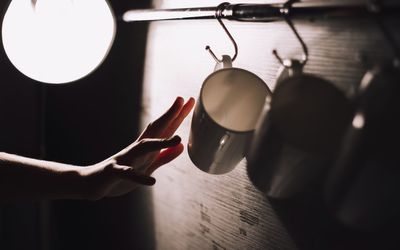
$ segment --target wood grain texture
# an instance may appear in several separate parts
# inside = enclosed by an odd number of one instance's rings
[[[192,164],[185,150],[182,156],[156,172],[157,183],[152,192],[157,249],[295,249],[299,246],[293,239],[297,237],[289,232],[272,207],[270,203],[252,184],[247,177],[246,162],[242,161],[231,173],[217,176],[203,173]],[[192,96],[197,98],[202,82],[214,69],[214,61],[203,48],[209,44],[217,54],[232,54],[233,49],[218,23],[214,20],[207,21],[163,22],[152,23],[150,28],[146,59],[144,84],[143,125],[162,114],[178,95],[188,98]],[[305,68],[306,72],[319,75],[329,80],[349,96],[353,95],[356,87],[368,67],[373,62],[387,58],[391,52],[373,20],[341,20],[294,23],[310,49],[310,59]],[[286,24],[282,22],[272,23],[248,23],[226,22],[228,28],[237,41],[239,48],[239,54],[233,66],[249,70],[261,77],[272,90],[279,65],[271,53],[275,47],[283,57],[301,57],[300,46]],[[190,129],[191,115],[183,124],[178,132],[186,145]],[[167,0],[162,2],[156,1],[158,7],[179,7],[180,1]],[[393,27],[398,27],[399,22],[394,20]],[[366,62],[361,60],[365,55],[369,58]],[[316,242],[315,249],[321,249]]]

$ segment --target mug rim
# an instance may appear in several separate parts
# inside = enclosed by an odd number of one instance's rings
[[[205,84],[209,79],[210,78],[215,75],[224,71],[232,71],[230,70],[237,71],[241,71],[247,74],[254,76],[258,81],[263,83],[263,87],[266,91],[266,98],[268,95],[272,95],[272,91],[269,88],[265,81],[263,81],[260,77],[253,73],[247,70],[240,68],[232,67],[228,67],[230,68],[225,68],[217,70],[210,74],[203,80],[203,84],[202,84],[199,97],[200,101],[199,104],[204,111],[205,115],[215,124],[219,127],[227,131],[228,132],[236,133],[237,134],[243,134],[250,133],[254,132],[256,128],[256,123],[253,129],[244,131],[235,130],[233,129],[227,128],[223,126],[217,122],[209,115],[204,105],[203,98],[203,92]]]

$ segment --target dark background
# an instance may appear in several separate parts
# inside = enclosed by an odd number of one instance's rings
[[[36,82],[24,76],[12,66],[5,54],[2,44],[0,44],[0,112],[1,116],[0,129],[0,151],[79,165],[88,165],[99,161],[111,155],[131,143],[138,133],[139,115],[141,100],[144,54],[146,42],[147,24],[126,24],[118,19],[116,38],[108,57],[98,69],[87,77],[74,83],[63,85],[48,85]],[[132,249],[137,246],[142,249],[153,248],[151,213],[143,194],[147,190],[141,190],[122,197],[95,202],[78,201],[18,202],[0,203],[0,249]],[[130,1],[112,0],[111,4],[116,16],[120,16],[128,9],[149,7],[149,1],[143,0]],[[1,1],[0,8],[3,15],[9,1]]]
[[[366,249],[386,249],[399,246],[399,231],[395,226],[382,232],[368,234],[353,232],[338,225],[325,213],[323,204],[311,192],[295,200],[285,202],[264,199],[246,177],[245,166],[223,177],[213,177],[197,172],[189,159],[182,156],[172,168],[162,174],[153,190],[155,204],[154,213],[148,199],[152,199],[146,189],[140,189],[126,196],[94,202],[84,201],[0,202],[0,249],[154,249],[156,244],[159,249],[236,249],[246,245],[248,249]],[[0,43],[0,151],[79,165],[88,165],[104,159],[130,143],[138,134],[139,118],[142,107],[142,88],[146,42],[148,28],[146,23],[127,24],[119,20],[116,39],[106,60],[95,72],[80,81],[64,85],[48,85],[35,82],[22,75],[9,62]],[[354,59],[356,53],[366,50],[368,55],[382,55],[386,44],[376,27],[366,20],[350,22],[338,20],[332,23],[327,21],[296,23],[311,49],[312,56],[306,71],[327,77],[349,93],[354,89],[349,83],[359,82],[360,78],[365,72],[365,67]],[[158,80],[151,97],[157,112],[177,94],[197,96],[199,72],[203,69],[208,75],[212,66],[202,43],[201,48],[185,53],[184,45],[177,54],[175,50],[166,51],[163,58],[156,53],[162,50],[148,50],[153,54],[149,59],[153,68],[149,70]],[[272,48],[279,47],[279,51],[292,51],[295,56],[298,52],[298,45],[284,23],[253,25],[231,22],[229,27],[241,44],[238,65],[258,73],[268,83],[273,83],[278,65],[271,55]],[[165,48],[169,42],[196,44],[190,38],[172,37],[170,33],[163,31],[173,26],[184,35],[187,28],[198,31],[203,27],[220,29],[214,20],[197,22],[161,22],[153,27],[158,46]],[[112,0],[111,4],[117,17],[128,9],[150,7],[150,1],[138,0]],[[182,64],[189,53],[197,65],[188,63]],[[273,30],[274,36],[261,36],[266,29]],[[4,13],[8,1],[1,1],[0,8]],[[277,37],[285,39],[275,43],[269,42]],[[197,53],[207,56],[205,64]],[[400,26],[396,20],[393,30]],[[195,74],[191,75],[193,68],[197,68]],[[177,6],[184,3],[176,0]],[[291,241],[295,242],[296,247],[292,247]],[[176,209],[171,214],[170,207]]]

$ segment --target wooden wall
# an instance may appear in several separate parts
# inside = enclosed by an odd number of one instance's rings
[[[348,233],[340,235],[343,230],[322,213],[318,213],[320,205],[309,206],[306,200],[301,200],[294,204],[275,204],[263,196],[248,179],[245,161],[241,162],[231,173],[217,176],[202,172],[196,168],[190,160],[186,150],[181,157],[157,171],[155,175],[158,181],[152,192],[157,249],[338,249],[375,248],[382,240],[372,240],[367,236]],[[215,19],[200,21],[175,21],[155,22],[151,24],[148,39],[144,81],[143,125],[162,114],[178,95],[188,98],[192,96],[197,98],[203,79],[213,71],[214,61],[204,49],[205,45],[210,45],[218,55],[233,53],[233,47]],[[310,59],[305,68],[306,72],[319,75],[329,80],[349,96],[353,94],[357,85],[370,64],[389,57],[392,53],[385,40],[372,19],[339,19],[330,21],[324,20],[294,22],[309,48]],[[289,28],[284,22],[264,23],[251,23],[225,22],[239,46],[239,54],[233,66],[250,70],[262,78],[270,88],[274,90],[274,83],[279,65],[271,52],[276,47],[283,57],[301,57],[301,48]],[[154,2],[154,6],[160,8],[169,7],[218,5],[218,1],[191,1],[165,0]],[[186,145],[188,139],[191,117],[188,117],[178,132]],[[398,20],[389,20],[394,31],[400,24]],[[308,207],[315,209],[316,213],[310,211]],[[254,3],[271,1],[251,1]],[[400,35],[398,28],[396,35]]]

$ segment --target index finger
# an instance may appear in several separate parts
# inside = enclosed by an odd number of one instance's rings
[[[161,137],[166,138],[167,138],[173,135],[182,123],[183,121],[191,111],[195,103],[195,102],[194,98],[191,97],[182,108],[179,114],[170,125],[166,129]]]
[[[181,142],[181,138],[178,136],[174,136],[174,137],[167,139],[143,139],[141,140],[130,148],[127,152],[117,157],[117,162],[124,162],[128,161],[129,162],[133,159],[137,157],[139,157],[149,153],[156,152],[166,148],[173,147],[177,145]]]
[[[144,138],[151,138],[160,137],[161,135],[164,131],[174,120],[179,114],[181,110],[183,105],[183,101],[184,101],[182,97],[177,97],[175,101],[172,106],[168,109],[168,111],[148,126],[140,136],[139,139],[140,140]]]

